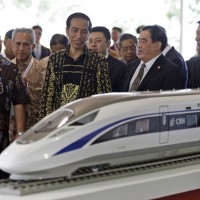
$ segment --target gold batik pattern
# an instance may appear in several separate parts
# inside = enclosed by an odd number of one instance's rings
[[[68,85],[64,85],[62,90],[61,99],[61,106],[64,105],[69,102],[72,101],[76,100],[77,98],[79,87],[77,85],[71,84],[66,84]]]

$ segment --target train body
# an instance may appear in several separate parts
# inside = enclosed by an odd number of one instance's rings
[[[44,118],[26,132],[3,151],[0,156],[0,168],[5,171],[11,174],[9,178],[20,180],[53,178],[58,177],[70,177],[74,171],[84,167],[91,167],[107,165],[114,165],[123,164],[131,162],[139,162],[185,154],[200,151],[200,90],[177,90],[179,91],[123,93],[112,93],[97,95],[75,101],[65,105]]]

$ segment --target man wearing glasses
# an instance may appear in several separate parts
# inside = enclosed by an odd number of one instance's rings
[[[137,56],[137,50],[138,46],[137,48],[138,42],[136,36],[133,35],[129,33],[124,33],[120,38],[119,43],[120,51],[122,59],[121,60],[127,64],[131,63],[130,62],[135,60],[138,59]]]

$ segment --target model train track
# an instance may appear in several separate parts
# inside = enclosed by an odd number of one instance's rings
[[[127,177],[149,173],[170,169],[187,166],[191,165],[200,164],[200,152],[196,153],[182,156],[164,159],[154,160],[148,162],[132,163],[125,164],[121,165],[111,166],[106,165],[102,166],[99,170],[95,170],[94,166],[86,168],[82,168],[78,170],[73,174],[71,178],[66,178],[66,177],[50,179],[33,181],[18,181],[6,179],[0,181],[0,193],[16,195],[20,196],[52,190],[64,188],[86,184],[114,179],[125,177]]]

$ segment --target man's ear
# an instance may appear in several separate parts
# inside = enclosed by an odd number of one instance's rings
[[[160,41],[156,42],[157,45],[156,46],[158,50],[161,50],[162,43]]]
[[[67,38],[69,34],[69,29],[67,27],[66,29],[66,34]]]
[[[109,48],[111,44],[111,41],[109,39],[107,42],[107,48]]]

